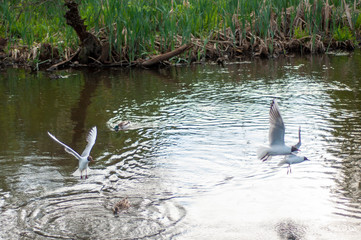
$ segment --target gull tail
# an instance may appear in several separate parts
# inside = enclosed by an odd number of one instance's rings
[[[263,161],[269,160],[273,157],[268,154],[270,154],[269,151],[270,149],[267,147],[259,147],[257,151],[257,155],[258,159],[262,160]]]
[[[72,175],[75,177],[80,177],[81,175],[81,171],[80,173],[79,167]],[[83,176],[85,176],[86,170],[88,175],[89,175],[91,171],[91,170],[88,166],[87,169],[82,171]]]

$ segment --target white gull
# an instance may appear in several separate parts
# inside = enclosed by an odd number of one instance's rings
[[[90,156],[90,154],[91,150],[95,143],[97,135],[97,128],[94,126],[89,132],[87,139],[86,139],[88,143],[81,155],[80,155],[75,151],[71,148],[60,141],[54,136],[50,133],[48,131],[48,135],[55,141],[64,147],[65,151],[70,154],[77,158],[79,162],[79,166],[78,170],[80,171],[80,177],[82,180],[82,174],[85,169],[85,180],[87,177],[87,173],[88,163],[94,159]]]
[[[275,99],[274,99],[271,104],[269,115],[270,115],[269,122],[270,120],[269,139],[269,147],[260,147],[257,152],[258,158],[263,161],[269,160],[272,156],[281,155],[289,155],[299,150],[297,146],[301,144],[300,139],[298,144],[290,147],[285,145],[284,139],[285,131],[285,126],[279,110],[278,105]]]

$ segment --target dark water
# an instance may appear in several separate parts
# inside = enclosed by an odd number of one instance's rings
[[[356,52],[351,55],[311,57],[248,62],[225,66],[197,66],[156,71],[121,70],[58,71],[63,78],[52,79],[48,73],[31,74],[23,70],[9,68],[0,72],[0,239],[361,239],[361,84],[361,52]],[[292,166],[292,174],[287,174],[287,166],[279,167],[278,163],[283,157],[274,157],[270,162],[262,162],[256,159],[257,146],[268,144],[268,114],[270,102],[276,96],[286,127],[286,141],[290,146],[298,142],[297,127],[302,126],[302,145],[300,154],[308,157],[311,161]],[[91,154],[95,160],[90,167],[92,171],[86,181],[72,175],[78,166],[76,160],[48,137],[47,130],[81,154],[87,133],[92,126],[98,126],[98,137]],[[132,206],[114,216],[112,205],[127,196]],[[118,132],[111,131],[111,127],[119,120],[128,120],[132,122],[130,129]]]

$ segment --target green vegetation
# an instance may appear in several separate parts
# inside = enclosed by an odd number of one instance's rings
[[[300,27],[296,27],[294,33],[294,37],[297,39],[301,39],[305,37],[309,36],[309,35],[308,31],[304,30]]]
[[[265,55],[277,52],[284,52],[286,42],[295,39],[300,39],[306,36],[310,36],[311,44],[308,48],[312,51],[317,51],[318,41],[330,41],[329,39],[340,41],[350,40],[354,42],[359,31],[361,19],[354,1],[348,0],[292,0],[288,1],[282,0],[266,1],[252,0],[103,0],[79,0],[80,14],[88,27],[87,30],[93,33],[102,41],[109,41],[112,49],[119,53],[121,59],[125,59],[131,61],[171,50],[182,44],[191,42],[195,46],[193,50],[197,56],[210,57],[227,53],[231,58],[251,51],[257,55]],[[38,48],[40,43],[48,43],[59,50],[60,57],[66,58],[78,48],[79,41],[75,32],[66,22],[64,15],[67,9],[64,5],[64,1],[52,0],[0,0],[0,12],[1,18],[0,37],[9,39],[8,49],[27,46],[28,50]],[[224,45],[227,40],[228,48]],[[333,45],[329,42],[325,45]]]
[[[339,28],[335,29],[333,37],[336,41],[345,41],[349,40],[355,42],[356,40],[355,36],[349,28],[345,26],[341,27],[337,27]]]

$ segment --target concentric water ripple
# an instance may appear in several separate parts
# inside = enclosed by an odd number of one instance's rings
[[[327,239],[334,238],[357,239],[361,230],[361,190],[360,139],[361,117],[358,70],[344,71],[347,66],[323,59],[292,58],[276,61],[254,61],[225,67],[209,66],[143,71],[76,72],[73,78],[42,82],[32,75],[23,80],[28,93],[35,95],[24,98],[14,87],[6,92],[12,92],[12,100],[7,107],[0,105],[1,114],[0,123],[8,130],[0,147],[0,238],[9,239],[286,239]],[[287,166],[277,166],[282,157],[273,157],[270,161],[262,162],[255,157],[258,146],[268,144],[269,108],[272,98],[277,98],[286,128],[285,143],[292,145],[298,143],[298,128],[302,129],[302,145],[300,155],[307,156],[311,161],[292,166],[292,174],[287,174]],[[98,139],[91,153],[94,159],[88,179],[79,179],[71,175],[78,163],[47,137],[46,131],[51,131],[80,152],[84,148],[87,128],[98,126]],[[125,197],[129,199],[131,206],[117,214],[113,214],[113,206]],[[113,131],[114,124],[125,120],[132,121],[129,129],[117,132]],[[22,86],[23,82],[16,79],[16,83]]]
[[[159,238],[168,230],[175,226],[185,215],[185,209],[175,201],[158,199],[148,199],[140,195],[127,196],[131,204],[130,208],[119,213],[119,216],[114,215],[112,208],[117,201],[122,199],[113,195],[98,194],[100,192],[90,192],[84,193],[74,192],[72,193],[66,192],[49,195],[35,200],[21,207],[20,216],[21,222],[27,230],[21,234],[33,238],[43,237],[48,238],[77,239],[88,239],[90,235],[95,239],[128,239],[152,237]]]

